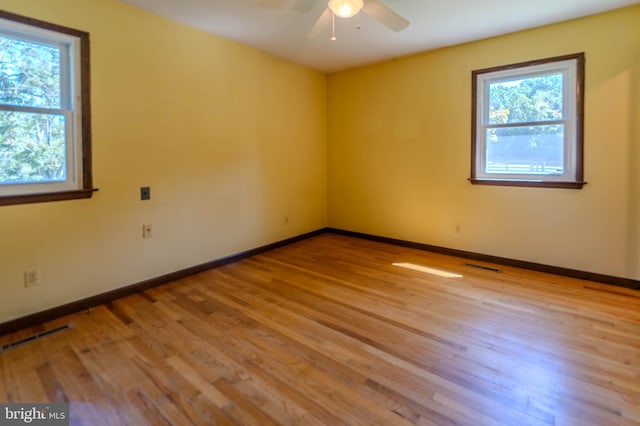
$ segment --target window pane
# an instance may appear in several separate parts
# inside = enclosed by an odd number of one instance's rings
[[[61,103],[60,72],[60,51],[58,47],[25,40],[20,40],[0,35],[0,94],[0,103],[14,105],[47,108],[60,108]]]
[[[529,78],[489,83],[489,124],[499,124],[559,120],[563,120],[563,76],[561,73]]]
[[[66,180],[66,172],[65,119],[64,115],[44,114],[7,111],[0,111],[0,184],[8,184],[42,182],[56,182]]]
[[[564,173],[564,125],[546,125],[544,126],[535,126],[500,128],[487,129],[486,138],[486,174],[522,174],[545,175],[558,175]]]

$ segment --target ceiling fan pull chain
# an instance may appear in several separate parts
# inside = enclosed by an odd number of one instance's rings
[[[332,35],[331,40],[334,41],[336,40],[335,29],[335,14],[332,14]]]
[[[360,25],[360,12],[358,12],[357,17],[357,30],[360,30],[361,26]]]

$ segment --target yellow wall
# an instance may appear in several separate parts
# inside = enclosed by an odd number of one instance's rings
[[[99,191],[92,200],[0,207],[0,322],[22,316],[327,226],[640,280],[640,25],[640,6],[547,27],[435,51],[327,77],[247,47],[188,28],[112,0],[2,0],[3,9],[87,31],[91,34],[94,179]],[[474,69],[581,51],[587,56],[585,147],[586,188],[580,190],[490,187],[469,185],[470,145],[470,72]],[[23,285],[23,271],[39,267],[42,285],[26,289]],[[152,186],[152,201],[139,201],[139,186]],[[153,224],[153,238],[141,239],[143,223]]]
[[[2,9],[89,32],[91,37],[94,183],[100,190],[92,199],[29,205],[0,207],[0,322],[22,316],[320,228],[326,226],[326,76],[238,44],[169,21],[112,0],[2,0]],[[23,271],[32,268],[40,268],[42,285],[28,289],[23,286]],[[139,201],[139,186],[151,186],[152,200]],[[141,239],[143,223],[153,224],[153,238]]]
[[[639,279],[640,179],[640,5],[605,14],[421,54],[360,69],[331,75],[328,80],[328,166],[329,224],[333,227],[504,257],[629,278]],[[586,53],[585,177],[589,184],[582,190],[515,188],[472,185],[467,181],[470,171],[471,70],[583,51]]]

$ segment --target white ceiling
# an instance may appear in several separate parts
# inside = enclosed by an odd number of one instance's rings
[[[593,14],[638,3],[640,0],[380,0],[387,6],[410,21],[410,26],[403,31],[395,33],[364,13],[360,14],[360,30],[356,29],[357,18],[336,19],[337,41],[330,41],[330,27],[326,29],[326,36],[310,39],[305,36],[326,7],[327,0],[317,0],[311,11],[302,13],[295,9],[296,0],[120,0],[123,2],[205,31],[252,46],[275,55],[326,73],[353,68],[413,53],[489,37]],[[269,7],[264,5],[280,2],[282,7]]]

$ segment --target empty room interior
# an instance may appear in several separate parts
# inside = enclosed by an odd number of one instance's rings
[[[430,0],[349,0],[357,15],[343,18],[335,0],[162,0],[1,0],[0,11],[0,404],[66,404],[69,424],[420,425],[640,425],[640,2],[628,0],[490,2]]]

